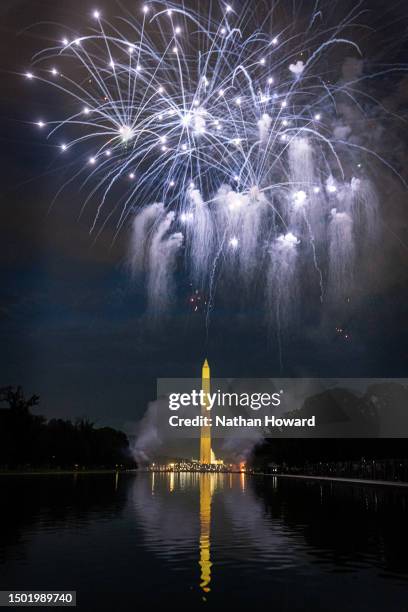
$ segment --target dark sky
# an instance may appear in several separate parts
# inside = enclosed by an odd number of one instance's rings
[[[73,171],[30,123],[58,102],[49,91],[32,82],[29,88],[19,74],[29,66],[32,54],[46,45],[46,30],[59,37],[61,29],[56,24],[25,29],[42,20],[80,25],[94,7],[92,3],[74,0],[59,3],[52,0],[2,0],[0,8],[1,35],[0,46],[2,88],[0,93],[1,131],[0,273],[0,385],[21,384],[27,392],[41,395],[40,411],[48,416],[69,417],[87,416],[95,422],[129,429],[142,414],[149,399],[154,399],[156,377],[197,376],[206,353],[217,376],[256,377],[279,375],[294,376],[407,376],[408,338],[408,193],[384,168],[379,175],[383,237],[367,261],[360,262],[360,285],[352,299],[337,310],[327,310],[320,320],[309,303],[302,304],[300,321],[285,331],[283,346],[284,367],[281,372],[273,329],[269,337],[263,321],[262,306],[256,299],[241,304],[239,287],[234,288],[233,300],[215,305],[209,336],[206,343],[203,313],[192,313],[188,301],[190,290],[188,279],[180,272],[178,300],[172,315],[155,331],[145,331],[143,289],[131,284],[125,264],[127,236],[126,228],[112,246],[113,227],[108,227],[95,243],[89,232],[92,209],[79,218],[83,197],[76,184],[49,208],[63,178]],[[367,2],[371,12],[367,19],[373,30],[367,43],[379,59],[379,48],[384,48],[384,62],[407,61],[405,35],[408,23],[402,2],[377,2]],[[407,112],[408,88],[401,76],[393,81],[378,81],[378,96],[402,115]],[[384,153],[394,156],[393,162],[406,174],[408,158],[403,130],[398,138],[384,137]],[[105,11],[119,12],[116,1],[99,3]],[[348,329],[350,340],[339,338],[334,329],[340,325]]]

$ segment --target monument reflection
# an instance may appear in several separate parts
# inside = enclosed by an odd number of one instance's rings
[[[159,556],[175,562],[188,551],[190,560],[199,568],[197,583],[204,601],[212,588],[214,561],[212,547],[212,533],[216,536],[221,524],[225,527],[225,521],[230,522],[230,529],[235,522],[237,512],[259,516],[260,508],[254,509],[259,503],[256,497],[246,488],[246,474],[240,474],[169,472],[151,472],[138,475],[131,489],[131,504],[137,515],[147,547]],[[219,493],[217,509],[213,508],[214,496]],[[216,525],[217,519],[220,524]]]
[[[201,577],[200,588],[206,593],[210,592],[211,572],[211,505],[215,482],[214,475],[204,473],[199,475],[200,511],[200,538],[199,542],[200,556],[199,564],[201,569]]]

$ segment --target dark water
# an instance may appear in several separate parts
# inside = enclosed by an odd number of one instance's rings
[[[1,477],[0,589],[76,590],[80,610],[144,610],[173,605],[191,608],[220,609],[220,605],[233,605],[235,609],[266,609],[276,611],[408,611],[408,491],[278,479],[270,477],[234,475],[154,474],[141,473],[137,475],[110,475]]]

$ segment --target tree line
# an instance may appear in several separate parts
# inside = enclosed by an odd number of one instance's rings
[[[135,467],[135,463],[131,457],[129,450],[129,441],[125,433],[110,427],[96,428],[93,423],[85,419],[70,420],[56,419],[46,419],[43,415],[32,414],[32,409],[38,406],[40,397],[36,395],[26,397],[21,387],[0,387],[0,469],[33,469],[37,468],[58,469],[108,468]]]
[[[335,434],[340,433],[339,437],[315,437],[287,438],[278,431],[273,436],[266,438],[255,448],[252,458],[252,463],[254,467],[263,471],[273,471],[310,474],[364,477],[374,479],[408,480],[408,387],[404,384],[393,382],[383,382],[376,384],[370,384],[364,393],[356,393],[346,388],[338,388],[313,395],[305,399],[301,408],[286,414],[296,418],[308,418],[315,414],[316,421],[326,425],[334,424],[330,431]],[[346,437],[347,424],[353,422],[355,436]]]

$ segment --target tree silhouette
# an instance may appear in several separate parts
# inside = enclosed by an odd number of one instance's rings
[[[38,405],[40,399],[38,395],[34,395],[27,399],[25,397],[21,386],[16,387],[10,386],[0,388],[0,404],[6,403],[10,410],[14,410],[18,412],[27,414],[31,407]]]
[[[26,397],[21,387],[0,387],[0,468],[26,468],[45,467],[54,469],[69,468],[81,469],[87,467],[110,468],[120,466],[135,466],[129,452],[129,441],[124,433],[108,427],[96,428],[93,423],[86,419],[79,419],[73,423],[69,420],[52,419],[47,422],[43,416],[32,414],[30,409],[39,405],[39,395]]]

